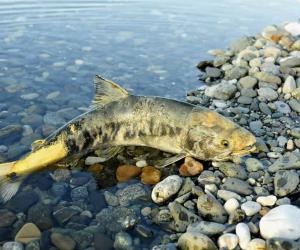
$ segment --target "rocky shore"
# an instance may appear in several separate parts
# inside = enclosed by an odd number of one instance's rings
[[[198,65],[201,80],[207,84],[188,93],[186,101],[217,111],[253,132],[257,138],[259,153],[243,158],[240,163],[224,162],[198,162],[191,158],[160,171],[150,166],[150,160],[157,152],[143,152],[138,156],[134,156],[135,149],[129,148],[117,157],[116,162],[101,163],[96,153],[67,168],[33,174],[28,177],[21,190],[11,201],[0,207],[0,240],[3,244],[2,250],[72,249],[105,250],[113,249],[124,250],[144,249],[163,250],[184,249],[207,250],[218,249],[273,250],[286,249],[293,250],[300,249],[300,187],[299,183],[300,163],[300,126],[299,122],[300,102],[300,25],[291,23],[283,26],[269,26],[254,37],[244,37],[232,43],[227,50],[213,50],[208,52],[215,57],[211,60],[201,61]],[[25,130],[22,126],[8,126],[0,130],[0,139],[5,140],[7,135],[16,134],[20,136]],[[0,153],[7,154],[7,148],[0,146]],[[22,98],[35,98],[30,95]]]

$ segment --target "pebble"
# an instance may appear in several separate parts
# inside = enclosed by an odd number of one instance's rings
[[[41,233],[39,229],[35,224],[31,223],[27,223],[22,226],[22,227],[18,232],[15,237],[15,241],[26,244],[32,241],[39,240],[41,236]]]
[[[262,162],[257,159],[253,158],[247,158],[245,162],[247,171],[250,172],[255,172],[263,169],[264,168]]]
[[[298,100],[292,99],[288,102],[288,103],[292,110],[296,111],[296,112],[300,113],[300,102]]]
[[[241,209],[244,211],[247,216],[252,216],[259,212],[261,208],[261,205],[259,203],[251,201],[248,201],[246,202],[241,205]]]
[[[162,181],[155,185],[152,191],[151,198],[152,196],[152,200],[156,203],[160,203],[163,202],[167,200],[172,196],[176,194],[179,190],[182,184],[182,178],[176,175],[173,175],[169,176]]]
[[[120,182],[124,182],[129,180],[141,174],[142,170],[141,168],[136,166],[130,165],[122,165],[118,167],[116,171],[116,179]]]
[[[88,156],[85,160],[85,165],[94,165],[94,164],[103,162],[103,158],[99,157],[92,156]]]
[[[133,241],[131,237],[128,233],[124,232],[118,232],[115,237],[114,246],[115,249],[118,250],[133,250]]]
[[[218,239],[218,243],[219,249],[225,249],[232,250],[236,248],[239,242],[239,240],[236,234],[228,233],[224,233],[226,234],[222,234]]]
[[[0,228],[7,227],[13,225],[13,224],[17,219],[16,215],[10,211],[6,209],[1,209],[0,212]]]
[[[275,104],[277,111],[284,114],[289,114],[291,111],[291,109],[289,105],[284,102],[280,101],[276,101]]]
[[[277,201],[277,197],[274,195],[270,195],[268,196],[261,196],[257,197],[256,201],[263,206],[271,206],[275,205],[276,201]]]
[[[277,99],[278,97],[278,93],[271,88],[269,87],[262,87],[257,90],[259,96],[263,97],[264,98],[269,101],[273,101]]]
[[[252,194],[252,187],[246,182],[242,180],[235,178],[230,177],[226,179],[226,180],[222,186],[223,189],[230,191],[235,192],[238,194],[244,195],[248,195]]]
[[[228,220],[227,219],[228,216],[226,211],[222,205],[213,195],[208,193],[207,194],[203,194],[198,197],[197,203],[197,207],[200,215],[208,219],[208,220],[220,223],[224,223]]]
[[[240,201],[242,199],[241,196],[234,192],[226,190],[219,189],[217,192],[217,197],[218,197],[226,201],[228,201],[228,200],[233,198]]]
[[[291,205],[281,205],[277,207],[270,210],[267,214],[263,216],[259,223],[260,231],[262,238],[268,239],[278,237],[294,240],[300,238],[300,210],[298,207]]]
[[[154,185],[158,183],[161,179],[161,171],[158,169],[154,167],[150,166],[147,166],[142,168],[141,181],[141,182],[145,184]]]
[[[289,68],[300,66],[300,58],[298,57],[292,56],[288,56],[290,57],[282,58],[279,62],[281,66],[282,66],[291,67]]]
[[[52,233],[51,236],[51,240],[52,242],[58,249],[63,250],[71,250],[75,249],[76,243],[70,236],[59,233]]]
[[[300,248],[300,243],[296,241],[291,240],[283,238],[271,238],[266,241],[266,249],[269,250],[287,250],[285,249],[292,250],[299,250]]]
[[[244,223],[238,223],[236,226],[236,234],[238,237],[239,241],[239,245],[241,248],[242,249],[247,249],[247,247],[251,239],[250,231],[248,225]]]
[[[224,204],[224,208],[228,214],[231,214],[235,212],[238,207],[239,209],[240,204],[239,204],[238,200],[235,199],[235,198],[231,198],[227,200]]]
[[[239,79],[239,83],[242,88],[251,89],[255,87],[257,83],[257,79],[253,77],[249,76],[245,76],[245,77]]]
[[[28,93],[30,94],[25,94],[20,96],[22,99],[27,100],[32,100],[37,98],[38,96],[39,98],[39,94],[37,93]]]
[[[140,168],[142,168],[148,166],[147,161],[145,160],[140,160],[136,162],[136,166]]]
[[[275,175],[274,182],[275,194],[281,197],[289,194],[294,191],[297,187],[299,183],[299,175],[293,170],[287,170],[289,171],[283,170],[279,170]]]
[[[226,82],[227,83],[222,83],[206,88],[205,93],[207,96],[216,98],[222,100],[227,100],[229,99],[236,93],[237,89],[235,85],[231,84],[229,84]]]
[[[296,88],[296,84],[295,80],[293,76],[288,76],[285,81],[282,88],[282,92],[286,94],[288,93],[292,93]]]
[[[223,232],[226,228],[227,227],[223,224],[218,223],[214,222],[204,221],[200,221],[188,225],[187,230],[187,232],[193,231],[202,233],[203,234],[210,237],[211,236],[217,235],[223,233]]]
[[[191,157],[186,157],[183,164],[180,166],[179,171],[180,175],[183,176],[194,176],[200,174],[203,170],[203,164],[195,160]]]
[[[3,244],[2,249],[3,250],[23,250],[24,248],[22,244],[18,242],[7,242]]]
[[[218,249],[211,239],[207,236],[203,234],[197,232],[191,231],[193,232],[187,232],[181,235],[179,239],[178,240],[178,247],[183,250],[197,249],[198,250],[216,250]]]
[[[251,240],[248,245],[246,249],[249,250],[265,250],[269,248],[266,248],[266,243],[263,239],[255,238]]]

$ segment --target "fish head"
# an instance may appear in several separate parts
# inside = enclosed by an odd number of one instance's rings
[[[183,147],[185,152],[193,157],[204,160],[223,161],[229,160],[236,161],[241,157],[255,151],[256,138],[252,133],[236,124],[232,121],[216,112],[201,108],[194,108],[189,118],[189,127]]]

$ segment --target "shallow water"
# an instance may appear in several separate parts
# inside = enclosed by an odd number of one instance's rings
[[[187,1],[154,0],[134,1],[84,1],[80,0],[66,1],[50,0],[38,1],[28,0],[22,1],[0,0],[0,129],[13,124],[13,129],[0,137],[0,162],[14,159],[28,150],[32,141],[44,137],[73,117],[81,113],[89,106],[93,93],[92,79],[95,74],[100,74],[120,84],[134,93],[142,95],[157,95],[185,100],[186,90],[197,88],[201,84],[197,78],[198,72],[195,66],[200,59],[207,58],[206,51],[215,48],[223,48],[233,40],[243,35],[253,35],[269,24],[279,24],[288,20],[298,20],[300,3],[294,0],[260,1],[255,0]],[[53,186],[49,173],[39,175],[41,184],[32,184],[29,178],[26,188],[37,193],[40,201],[52,203],[55,211],[55,206],[65,200],[69,205],[74,203],[68,190],[66,196],[58,197],[54,202]],[[27,216],[18,219],[18,225],[14,225],[15,231],[28,220]],[[15,232],[10,232],[0,241],[10,239]],[[72,177],[79,179],[75,170]],[[84,210],[89,208],[80,203]]]

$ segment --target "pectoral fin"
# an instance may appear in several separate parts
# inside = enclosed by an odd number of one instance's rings
[[[112,158],[122,151],[124,148],[125,147],[117,146],[110,146],[112,147],[107,147],[98,149],[95,151],[97,155],[101,158],[103,158],[102,162],[104,162]]]
[[[175,155],[171,157],[158,160],[154,162],[154,166],[157,168],[163,168],[176,162],[186,157],[186,154],[182,153]]]

